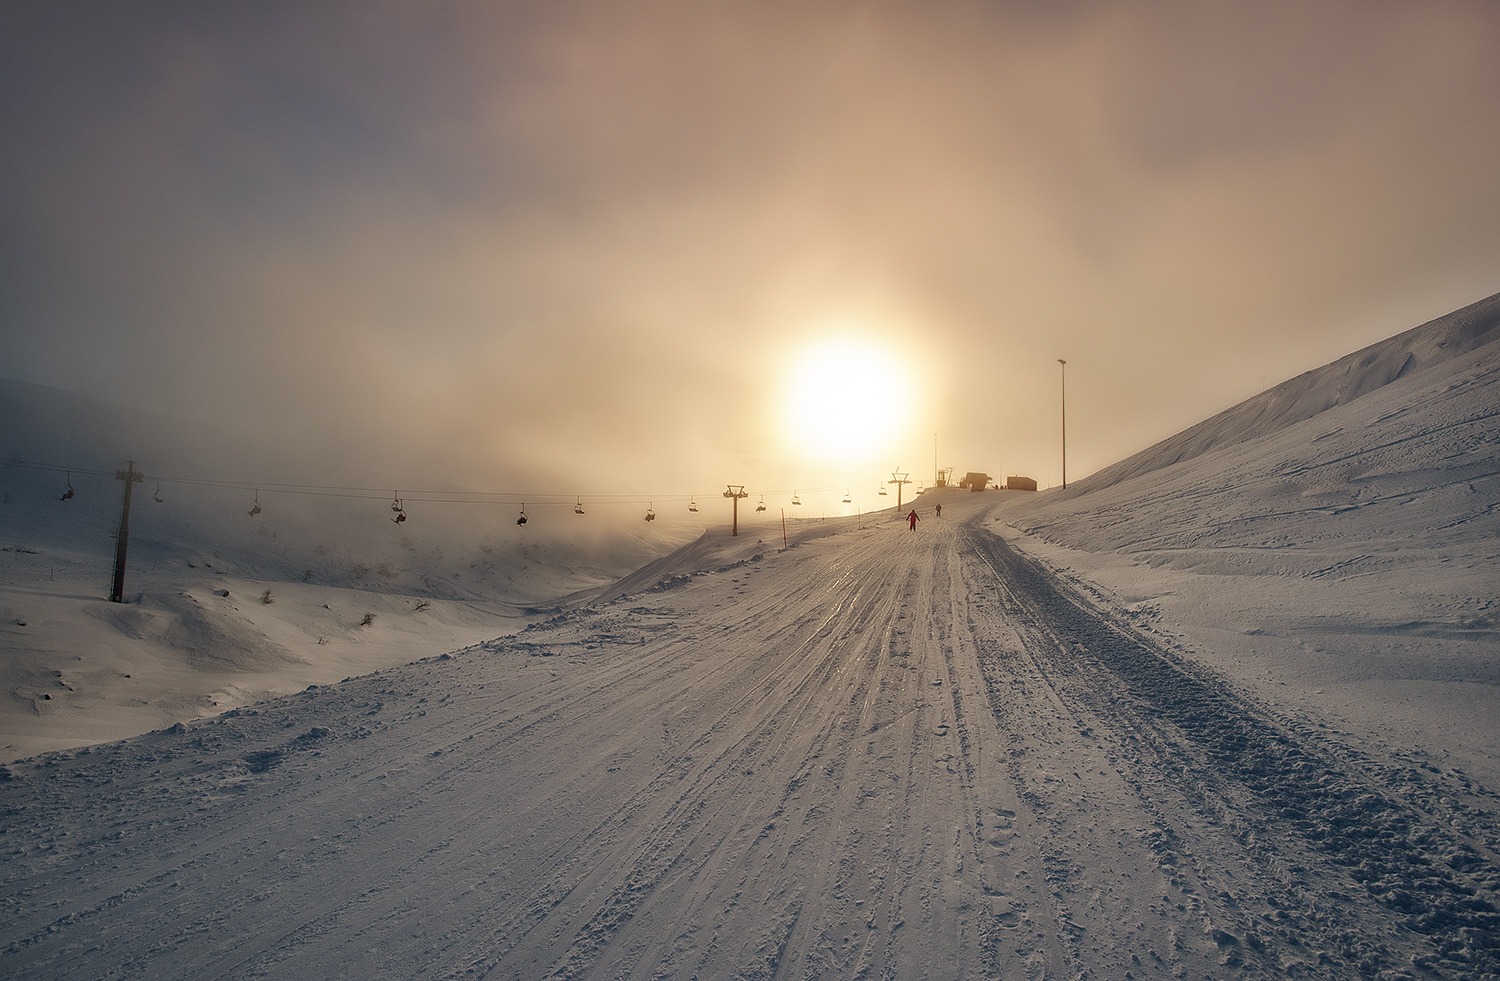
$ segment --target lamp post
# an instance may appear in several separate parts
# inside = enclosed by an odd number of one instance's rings
[[[1059,358],[1058,362],[1061,367],[1061,415],[1062,437],[1062,489],[1066,489],[1067,484],[1066,479],[1066,399],[1065,372],[1066,360]]]

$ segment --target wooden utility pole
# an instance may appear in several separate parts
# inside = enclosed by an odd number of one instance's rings
[[[898,489],[898,503],[897,510],[899,514],[902,505],[902,489],[904,485],[911,482],[907,479],[908,474],[904,472],[892,472],[892,479],[889,483],[897,485]]]
[[[733,503],[733,526],[732,535],[737,537],[737,508],[738,500],[749,496],[744,490],[744,485],[727,485],[727,489],[723,496],[732,499]]]
[[[121,521],[117,535],[117,546],[110,600],[114,602],[123,602],[124,578],[128,545],[130,507],[132,494],[133,484],[144,480],[144,475],[133,470],[133,461],[129,461],[125,471],[117,471],[115,477],[125,483]]]

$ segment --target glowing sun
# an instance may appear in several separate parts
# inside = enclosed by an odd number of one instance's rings
[[[803,349],[793,361],[786,379],[783,426],[787,438],[805,454],[822,460],[859,461],[894,440],[910,396],[910,379],[899,361],[874,344],[845,338],[819,341]]]

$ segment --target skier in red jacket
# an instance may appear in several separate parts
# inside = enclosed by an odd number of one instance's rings
[[[917,512],[913,509],[908,515],[909,525],[911,531],[914,531],[918,518]]]

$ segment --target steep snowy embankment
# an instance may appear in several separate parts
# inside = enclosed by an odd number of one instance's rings
[[[1348,404],[1401,379],[1432,370],[1456,370],[1447,363],[1500,340],[1500,293],[1382,341],[1276,386],[1132,456],[1076,482],[1076,492],[1093,491],[1187,461],[1219,448],[1230,448],[1259,437],[1276,434],[1334,408]]]
[[[1268,697],[1297,699],[1335,724],[1353,726],[1375,745],[1416,745],[1500,784],[1500,705],[1500,343],[1493,326],[1475,333],[1500,307],[1494,299],[1303,376],[1296,402],[1332,406],[1307,419],[1240,441],[1242,417],[1233,413],[1196,428],[1200,442],[1215,447],[1168,466],[1159,449],[1068,490],[1014,501],[996,519],[1027,536],[1019,545],[1078,578],[1110,602],[1128,607],[1140,621],[1189,639],[1205,659]],[[1387,381],[1387,367],[1403,363],[1428,365]],[[1450,356],[1428,363],[1444,343]],[[1363,365],[1381,384],[1357,375]]]

